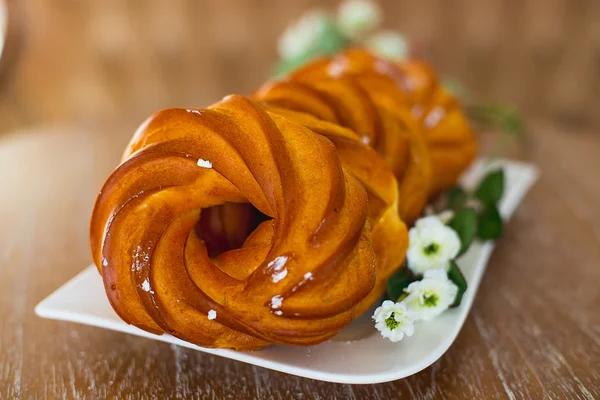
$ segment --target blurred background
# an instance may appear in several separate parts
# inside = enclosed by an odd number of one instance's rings
[[[109,121],[126,121],[126,126],[135,126],[156,109],[175,106],[205,106],[230,93],[247,93],[271,75],[276,58],[277,39],[286,26],[308,9],[320,6],[335,9],[337,1],[218,0],[111,0],[95,1],[73,0],[10,0],[3,3],[7,6],[7,37],[0,65],[0,135],[23,127],[105,123]],[[388,0],[379,2],[384,12],[383,26],[402,32],[417,43],[422,52],[444,75],[454,77],[481,98],[511,102],[525,115],[598,130],[600,123],[600,0],[424,0],[420,1]]]

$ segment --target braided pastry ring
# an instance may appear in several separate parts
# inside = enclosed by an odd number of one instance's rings
[[[108,298],[116,312],[127,322],[154,333],[166,332],[200,346],[255,349],[271,343],[306,345],[318,343],[331,337],[356,316],[359,304],[375,286],[375,256],[371,242],[366,190],[355,177],[342,168],[334,146],[328,139],[275,114],[268,114],[258,104],[239,96],[231,96],[206,109],[170,109],[156,113],[139,128],[125,154],[125,160],[108,179],[98,196],[91,222],[91,243],[95,262],[103,277]],[[270,219],[259,224],[239,249],[233,249],[211,259],[195,228],[203,211],[225,203],[250,203]]]
[[[439,81],[436,73],[428,64],[415,60],[405,60],[398,62],[391,62],[377,57],[365,50],[357,48],[348,50],[333,57],[320,59],[293,72],[289,79],[304,82],[314,82],[329,78],[345,78],[352,77],[369,95],[376,104],[405,121],[407,113],[418,121],[419,130],[428,150],[432,173],[429,188],[430,195],[435,195],[444,189],[454,185],[460,175],[472,161],[476,153],[476,140],[467,118],[457,99],[448,92]]]

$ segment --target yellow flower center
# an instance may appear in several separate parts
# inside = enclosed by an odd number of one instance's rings
[[[398,327],[400,324],[395,318],[395,314],[393,311],[388,318],[385,321],[386,324],[389,329],[392,330]]]
[[[423,249],[424,253],[429,256],[430,255],[437,253],[439,249],[439,244],[432,242]]]
[[[435,307],[439,299],[439,296],[434,293],[428,293],[423,296],[423,301],[425,306],[430,307]]]

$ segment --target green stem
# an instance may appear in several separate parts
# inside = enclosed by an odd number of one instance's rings
[[[485,129],[494,130],[499,130],[502,134],[499,140],[492,150],[488,160],[492,160],[501,156],[506,150],[511,140],[516,139],[523,140],[525,132],[524,125],[518,113],[511,107],[500,103],[484,102],[474,102],[465,106],[468,117],[475,123]]]

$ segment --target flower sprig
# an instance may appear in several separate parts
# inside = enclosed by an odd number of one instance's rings
[[[387,287],[387,299],[374,313],[375,326],[383,336],[393,341],[398,341],[414,332],[413,322],[421,320],[429,320],[439,315],[449,308],[459,306],[467,287],[467,283],[457,264],[457,259],[469,249],[475,238],[482,240],[496,239],[502,232],[502,220],[497,207],[504,190],[504,173],[501,168],[487,173],[473,191],[468,191],[460,187],[456,187],[448,191],[443,198],[444,211],[420,218],[409,231],[409,246],[404,267],[389,279]]]

